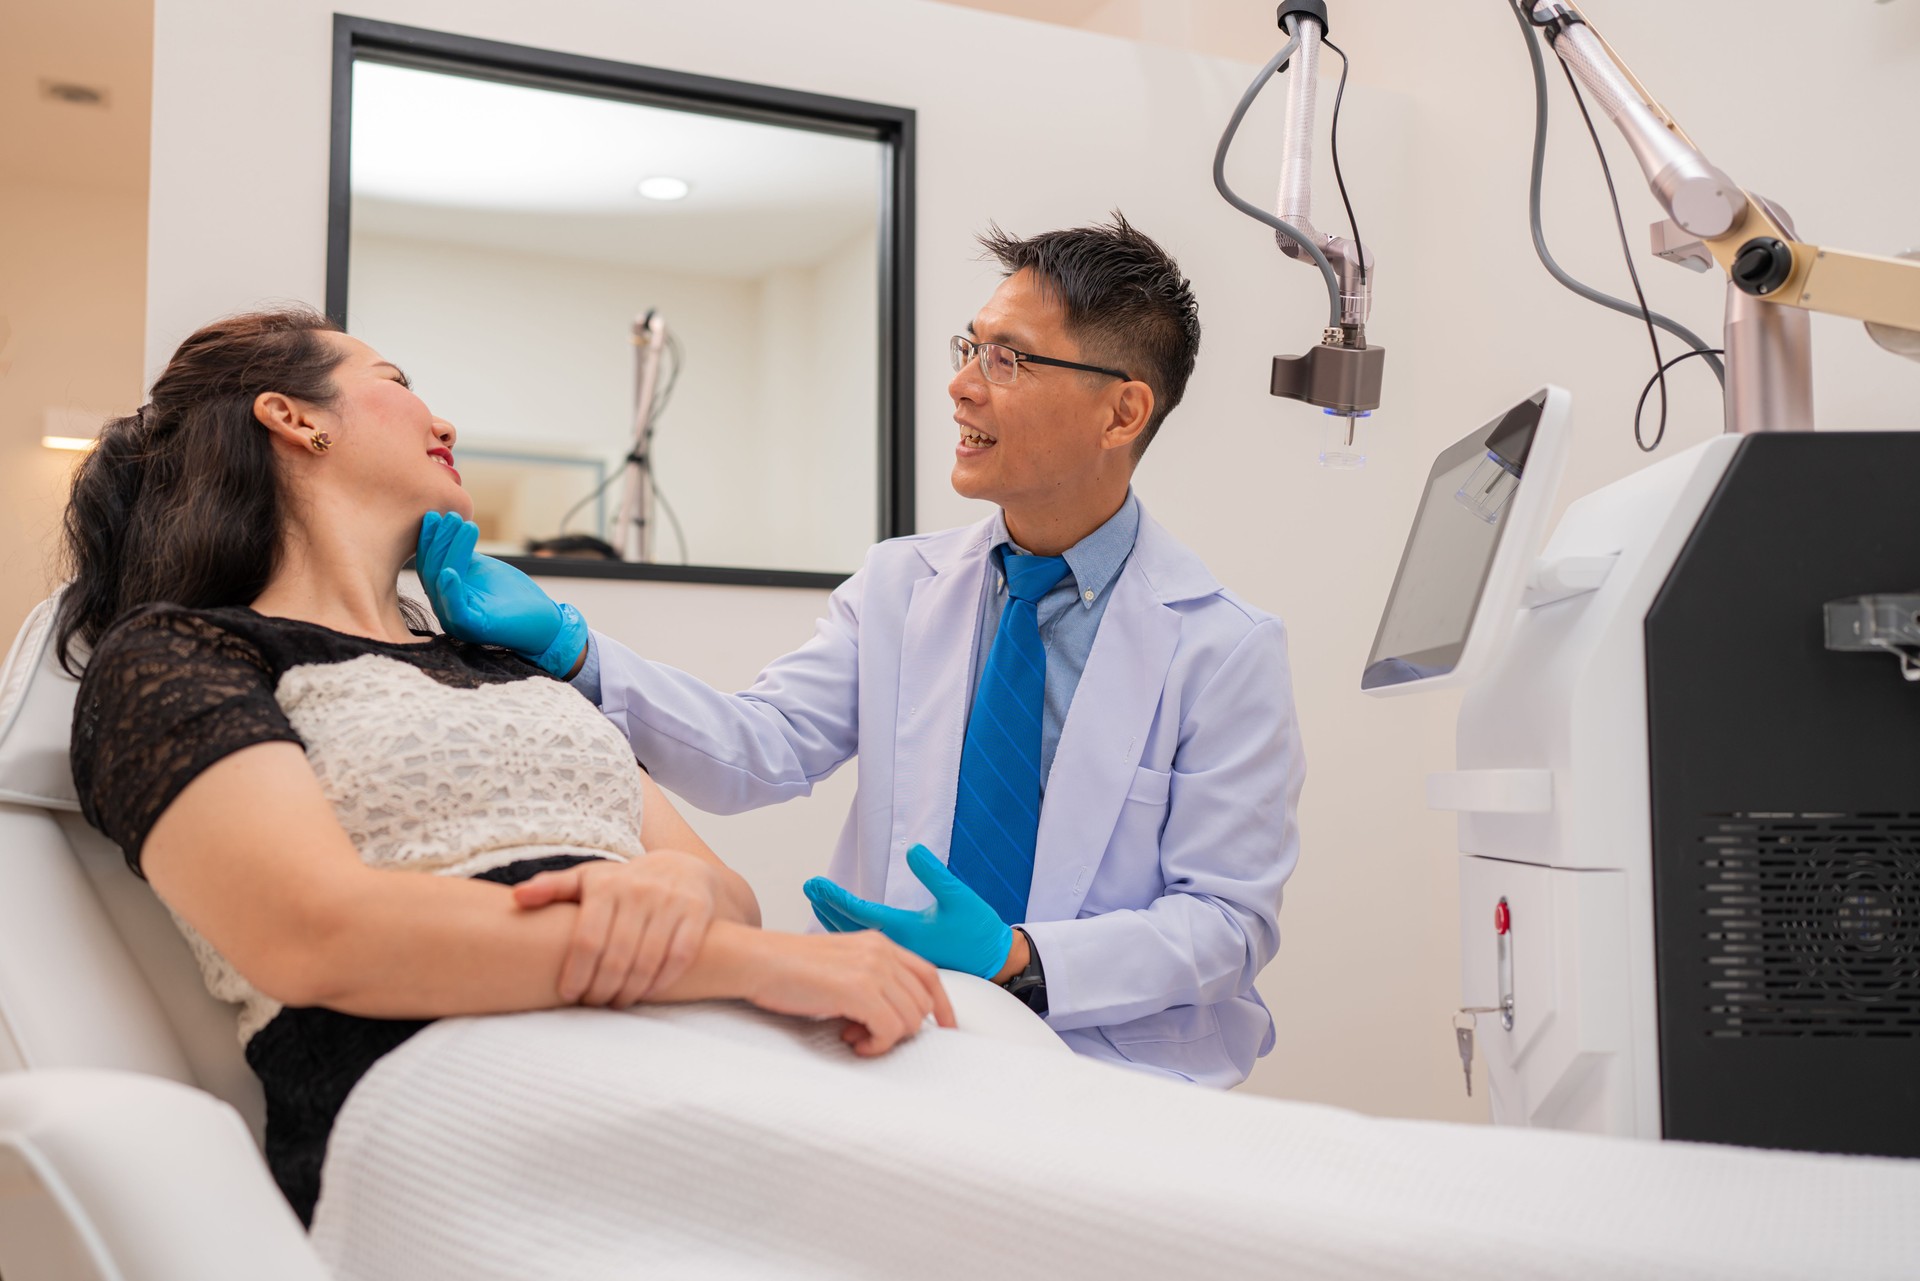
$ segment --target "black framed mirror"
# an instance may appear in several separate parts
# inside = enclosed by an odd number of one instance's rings
[[[913,372],[914,113],[907,109],[570,55],[336,15],[326,312],[403,367],[428,403],[460,431],[454,452],[488,552],[540,574],[831,588],[857,568],[871,542],[913,531]]]

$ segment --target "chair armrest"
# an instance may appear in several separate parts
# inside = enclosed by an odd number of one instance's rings
[[[960,1031],[1067,1055],[1074,1053],[1059,1036],[1021,1001],[996,984],[973,975],[951,970],[940,970],[939,976],[948,994]]]
[[[154,1077],[93,1069],[0,1073],[0,1275],[36,1275],[49,1260],[88,1267],[95,1276],[133,1281],[325,1281],[326,1273],[300,1225],[272,1180],[243,1122],[231,1107],[198,1090]]]

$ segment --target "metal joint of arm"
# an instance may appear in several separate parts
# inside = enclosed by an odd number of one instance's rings
[[[1828,248],[1798,240],[1786,215],[1770,202],[1747,192],[1709,161],[1674,119],[1644,87],[1572,0],[1539,0],[1531,6],[1532,20],[1548,30],[1556,53],[1622,132],[1655,196],[1672,221],[1654,227],[1654,249],[1657,255],[1703,270],[1709,261],[1719,264],[1730,280],[1727,341],[1729,370],[1744,356],[1809,362],[1804,334],[1796,333],[1740,348],[1736,325],[1758,330],[1782,323],[1755,311],[1750,300],[1862,320],[1877,343],[1900,354],[1920,359],[1920,262]],[[1779,421],[1753,404],[1752,426],[1741,426],[1737,404],[1741,391],[1737,377],[1730,380],[1729,430],[1811,425],[1811,391],[1795,392],[1792,416],[1805,422]],[[1756,396],[1776,395],[1800,379],[1754,368],[1748,389]]]

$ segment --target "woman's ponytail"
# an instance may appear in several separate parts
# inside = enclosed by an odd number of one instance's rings
[[[271,390],[324,407],[334,400],[332,374],[345,354],[320,336],[339,327],[312,309],[300,308],[233,316],[200,329],[183,343],[153,387],[153,400],[134,415],[108,422],[75,477],[64,521],[65,554],[72,579],[60,604],[56,649],[64,667],[77,674],[76,642],[90,647],[123,615],[143,605],[161,601],[199,608],[250,604],[264,590],[278,561],[284,499],[269,436],[252,412],[257,395]]]

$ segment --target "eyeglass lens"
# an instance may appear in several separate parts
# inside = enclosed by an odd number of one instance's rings
[[[1003,384],[1015,382],[1018,370],[1018,361],[1012,349],[994,343],[978,344],[957,336],[951,340],[950,346],[953,369],[958,372],[977,355],[980,359],[983,374],[989,382]]]

